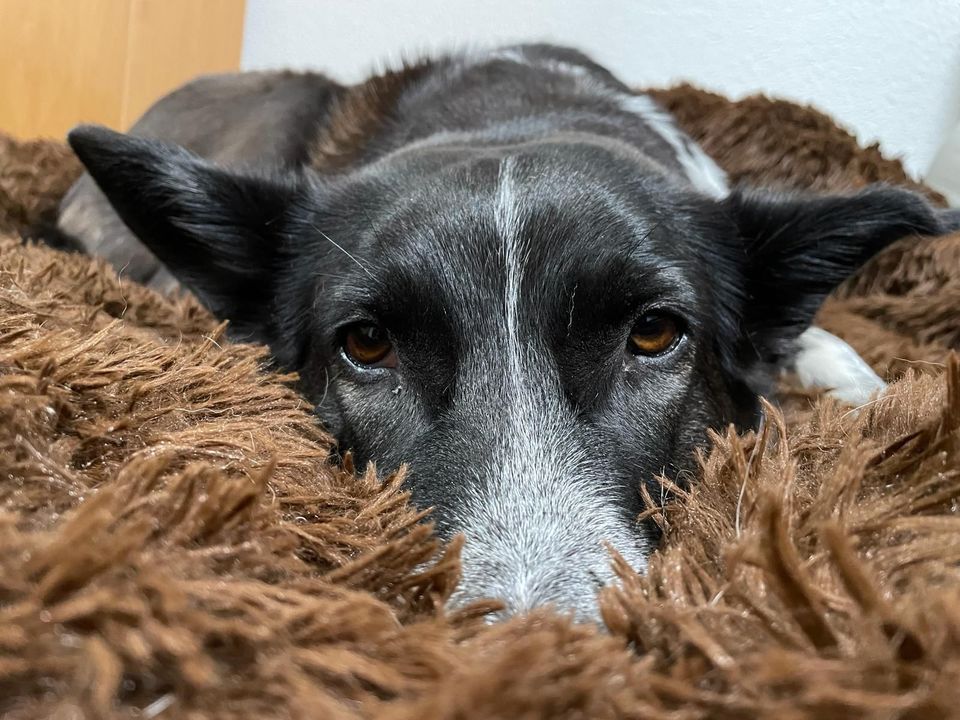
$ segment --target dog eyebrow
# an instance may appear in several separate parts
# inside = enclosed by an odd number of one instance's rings
[[[574,272],[567,276],[563,319],[567,334],[571,331],[573,320],[577,315],[576,307],[588,308],[593,322],[611,326],[627,325],[646,309],[670,310],[679,314],[696,329],[704,324],[698,301],[701,295],[681,266],[663,260],[628,258],[618,256],[598,265],[596,260],[577,263]],[[576,286],[577,295],[575,308],[570,290]]]

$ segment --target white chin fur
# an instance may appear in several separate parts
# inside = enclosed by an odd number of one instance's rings
[[[794,368],[804,388],[826,389],[830,395],[845,403],[860,407],[888,386],[858,354],[850,345],[834,335],[820,328],[811,327],[798,337],[798,351],[794,360]]]

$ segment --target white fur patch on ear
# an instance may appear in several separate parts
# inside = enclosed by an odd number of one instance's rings
[[[798,337],[798,351],[794,360],[794,367],[804,388],[824,388],[829,394],[843,402],[855,406],[861,406],[888,386],[848,343],[821,328],[811,327]]]

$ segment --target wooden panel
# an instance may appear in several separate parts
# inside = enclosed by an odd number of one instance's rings
[[[121,125],[125,130],[159,97],[199,74],[237,70],[240,60],[245,0],[131,0],[129,53]]]
[[[0,0],[0,26],[3,30],[0,46],[0,129],[22,137],[45,136],[61,137],[71,126],[81,121],[98,122],[116,127],[120,124],[125,72],[124,59],[127,45],[129,6],[128,0],[84,0],[80,2],[51,0]]]
[[[50,136],[62,137],[69,128],[80,122],[95,122],[126,130],[153,101],[196,75],[238,69],[241,50],[244,0],[0,0],[0,27],[4,32],[0,45],[0,130],[22,137]]]

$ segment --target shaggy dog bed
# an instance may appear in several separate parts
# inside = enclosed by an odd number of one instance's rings
[[[797,391],[786,378],[778,407],[769,406],[759,433],[716,435],[701,459],[701,477],[687,489],[665,487],[666,506],[651,496],[649,514],[664,528],[664,543],[643,578],[619,564],[623,587],[603,591],[604,632],[546,609],[495,626],[484,623],[485,604],[455,611],[444,607],[458,577],[458,542],[443,547],[407,502],[401,479],[329,463],[330,442],[287,377],[267,371],[264,349],[223,341],[223,328],[187,296],[169,299],[132,284],[97,260],[23,243],[16,233],[48,221],[78,165],[61,144],[0,141],[0,308],[0,716],[7,718],[665,718],[960,718],[960,369],[960,235],[934,240],[906,239],[876,259],[827,302],[818,323],[850,341],[893,384],[887,393],[858,411]],[[856,141],[817,111],[759,97],[735,102],[684,86],[657,94],[737,181],[836,190],[879,180],[909,184],[900,165]]]

